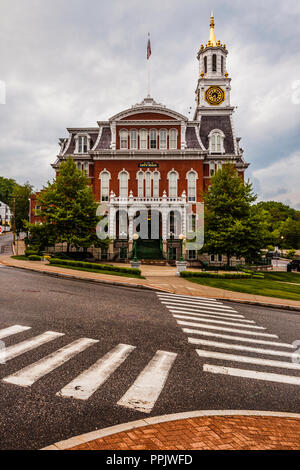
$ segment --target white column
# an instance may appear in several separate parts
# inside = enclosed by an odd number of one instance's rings
[[[116,211],[115,207],[111,206],[109,210],[109,238],[111,239],[115,239],[116,237]]]

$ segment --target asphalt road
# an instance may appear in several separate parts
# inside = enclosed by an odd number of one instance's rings
[[[283,383],[280,377],[290,377],[300,381],[300,372],[288,356],[293,350],[289,345],[300,338],[300,315],[295,312],[225,303],[219,304],[208,301],[205,307],[198,304],[201,319],[197,320],[197,305],[186,303],[184,298],[158,296],[155,292],[67,280],[0,266],[0,336],[3,329],[16,325],[26,326],[31,328],[2,339],[5,349],[49,331],[65,334],[0,364],[0,449],[37,449],[82,433],[151,416],[203,409],[248,409],[291,412],[300,412],[299,384]],[[113,351],[120,343],[131,347],[115,369],[107,374],[107,380],[96,388],[88,399],[78,399],[57,395],[79,375],[88,370],[104,356]],[[98,340],[52,369],[37,377],[44,367],[40,364],[34,369],[35,377],[32,384],[25,386],[17,372],[81,338]],[[142,382],[151,389],[148,396],[155,396],[155,387],[161,386],[162,391],[153,401],[150,414],[138,410],[142,402],[135,399],[142,387],[131,388],[146,366],[154,383]],[[282,361],[285,365],[243,363],[230,358],[208,357],[211,352],[250,357],[262,360]],[[260,380],[240,376],[226,375],[224,367],[264,374],[276,374],[276,381]],[[284,357],[244,350],[231,350],[232,345],[278,350],[289,354]],[[188,343],[188,337],[213,343],[198,345]],[[164,352],[163,363],[153,361],[160,350]],[[202,370],[205,365],[215,367],[214,373]],[[236,335],[236,339],[223,338],[216,335],[231,336]],[[202,320],[204,324],[200,329],[196,323]],[[191,323],[197,326],[180,324],[176,322]],[[262,342],[275,342],[273,347]],[[79,393],[82,387],[78,386],[73,389]],[[201,350],[204,356],[200,357],[196,350]],[[97,370],[92,381],[99,378]],[[126,406],[126,400],[131,403],[131,407]],[[183,330],[197,330],[192,333]],[[8,382],[2,380],[10,376]]]

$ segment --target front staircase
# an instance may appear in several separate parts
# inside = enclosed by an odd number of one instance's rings
[[[161,240],[149,240],[139,239],[137,242],[137,258],[143,261],[160,261],[165,262],[162,249]]]

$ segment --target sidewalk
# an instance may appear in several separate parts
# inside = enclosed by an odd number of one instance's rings
[[[41,272],[48,274],[63,276],[71,279],[74,278],[82,280],[106,283],[111,284],[152,289],[165,291],[176,294],[204,297],[265,306],[276,306],[279,308],[289,308],[300,311],[300,303],[296,301],[235,292],[192,283],[182,278],[176,276],[176,268],[172,267],[168,267],[141,265],[142,275],[147,279],[141,279],[102,274],[71,270],[66,268],[50,266],[47,262],[38,262],[22,261],[13,259],[8,256],[0,255],[0,263],[6,265]],[[130,265],[120,264],[120,266],[125,266],[130,267]]]
[[[120,450],[124,451],[133,450],[300,450],[300,415],[294,415],[275,413],[227,411],[223,412],[208,412],[204,411],[158,417],[120,425],[76,437],[57,443],[45,448],[44,450]],[[185,415],[185,419],[180,419]]]

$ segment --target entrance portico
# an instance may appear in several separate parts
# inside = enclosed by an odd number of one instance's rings
[[[155,240],[160,241],[164,256],[167,257],[168,250],[167,245],[168,240],[174,239],[175,246],[180,234],[186,236],[187,232],[186,220],[189,206],[185,192],[183,192],[181,197],[173,198],[168,197],[165,190],[162,197],[154,198],[144,198],[134,197],[131,191],[128,198],[117,197],[112,191],[108,205],[108,229],[109,237],[113,243],[121,240],[123,244],[126,239],[128,246],[128,250],[132,251],[133,236],[136,232],[142,241],[151,240]]]

